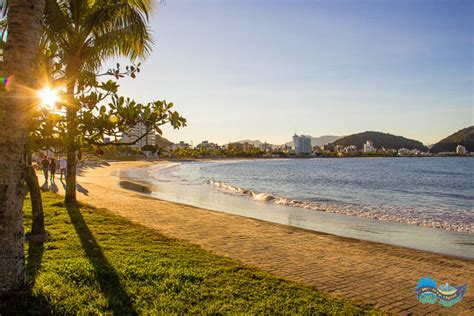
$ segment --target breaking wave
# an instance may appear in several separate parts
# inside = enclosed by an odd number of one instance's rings
[[[167,163],[162,163],[153,165],[149,167],[148,168],[148,172],[149,176],[150,176],[156,180],[158,180],[164,182],[171,182],[172,180],[162,176],[163,175],[163,171],[169,171],[182,165],[182,163],[178,162],[171,162]]]
[[[385,221],[393,221],[402,223],[466,233],[474,234],[474,219],[462,209],[434,208],[419,206],[377,205],[371,206],[337,203],[325,203],[325,201],[301,201],[284,197],[274,196],[269,193],[263,192],[255,192],[249,189],[234,186],[221,181],[217,181],[209,180],[208,183],[212,188],[226,193],[244,196],[260,202],[268,202],[288,206],[301,208],[309,210],[320,211],[338,214],[361,217]]]

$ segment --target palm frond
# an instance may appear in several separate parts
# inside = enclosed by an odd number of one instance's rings
[[[44,32],[44,36],[48,38],[50,41],[55,42],[60,45],[64,48],[68,47],[71,40],[74,36],[74,29],[70,18],[67,13],[68,9],[67,4],[63,1],[50,0],[46,0],[45,3],[44,26],[45,24]]]
[[[107,58],[114,57],[126,57],[132,60],[142,57],[147,57],[151,51],[153,42],[150,31],[147,25],[149,21],[149,15],[152,9],[152,0],[47,0],[45,19],[45,39],[58,45],[65,63],[74,60],[76,65],[82,70],[93,71],[98,69]]]
[[[127,2],[131,7],[132,9],[140,11],[145,15],[148,20],[149,16],[149,15],[153,9],[153,5],[154,1],[148,0],[128,0]]]
[[[88,53],[92,58],[88,58],[87,65],[88,69],[99,68],[106,59],[123,56],[127,56],[134,60],[138,57],[147,56],[151,51],[152,39],[146,37],[150,34],[149,30],[138,37],[136,29],[133,25],[105,33],[100,36],[94,38],[92,43],[89,44],[90,50]]]
[[[81,22],[83,15],[84,17],[84,12],[87,12],[89,8],[89,1],[85,0],[70,0],[69,3],[69,8],[71,20],[76,29],[80,27],[82,23]]]
[[[120,47],[118,53],[131,58],[144,57],[149,53],[149,49],[152,43],[150,33],[147,27],[148,17],[147,11],[137,10],[126,1],[117,1],[108,5],[98,6],[88,17],[84,22],[86,27],[85,32],[93,33],[93,37],[98,38],[108,33],[117,30],[129,29],[135,33],[135,37],[121,37],[126,41]],[[144,2],[142,1],[134,1],[137,2]]]

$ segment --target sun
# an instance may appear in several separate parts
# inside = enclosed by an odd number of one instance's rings
[[[55,103],[59,101],[59,97],[56,90],[54,90],[48,87],[47,87],[38,91],[38,97],[40,98],[41,102],[42,105],[52,109],[55,107]]]

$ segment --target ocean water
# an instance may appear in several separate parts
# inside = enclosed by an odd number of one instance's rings
[[[150,194],[159,198],[191,205],[344,236],[388,243],[449,254],[474,257],[474,158],[441,157],[437,158],[379,158],[323,159],[242,160],[226,161],[172,163],[165,165],[156,165],[144,170],[131,170],[120,175],[123,179],[147,184]]]

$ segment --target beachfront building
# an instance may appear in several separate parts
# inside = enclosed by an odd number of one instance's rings
[[[316,145],[312,147],[312,153],[314,154],[318,154],[323,152],[322,148],[320,146]]]
[[[333,152],[342,153],[344,149],[345,148],[341,145],[335,145],[333,150],[335,151]]]
[[[295,134],[293,137],[293,143],[296,155],[297,154],[310,154],[312,149],[311,144],[311,138],[303,135],[299,136]]]
[[[180,143],[174,143],[169,146],[169,149],[173,151],[177,149],[188,149],[193,147],[190,144],[183,141],[178,142]]]
[[[324,153],[328,153],[336,151],[335,150],[335,145],[331,144],[326,144],[322,146],[322,150]]]
[[[139,122],[139,123],[130,129],[130,131],[122,136],[121,141],[123,143],[130,143],[135,141],[147,132],[147,128],[143,122]],[[147,135],[136,142],[136,143],[130,146],[136,148],[141,148],[146,145],[150,145],[155,146],[156,144],[156,139],[155,134],[153,130],[150,130]]]
[[[389,149],[382,147],[382,152],[392,154],[396,154],[397,152],[397,150],[395,149]]]
[[[244,143],[243,144],[243,150],[245,151],[249,151],[254,148],[254,145],[251,144],[247,142],[246,142]]]
[[[255,146],[254,145],[249,143],[250,142],[237,142],[235,143],[229,143],[227,147],[228,149],[242,151],[247,152],[255,148]]]
[[[368,140],[367,140],[363,147],[363,152],[366,153],[371,153],[376,152],[376,150],[374,146],[372,141]]]
[[[350,154],[351,153],[356,153],[357,151],[357,147],[355,145],[352,145],[348,146],[343,149],[344,153]]]
[[[206,140],[204,141],[203,141],[195,147],[197,148],[195,149],[201,149],[199,148],[208,149],[218,149],[220,148],[219,145],[215,144]]]
[[[183,141],[178,142],[180,143],[174,144],[174,149],[187,149],[191,147],[190,144]]]
[[[287,153],[291,152],[292,148],[291,146],[284,144],[285,145],[274,146],[273,148],[273,152],[278,152]]]
[[[398,150],[398,155],[401,156],[409,156],[410,154],[410,150],[405,148],[402,148]]]
[[[421,155],[421,151],[420,150],[415,148],[415,149],[410,150],[410,155],[415,156],[419,156]]]
[[[459,155],[466,155],[467,153],[466,148],[464,146],[460,145],[458,145],[456,149],[456,154]]]
[[[266,142],[265,142],[261,144],[257,147],[261,150],[267,153],[268,153],[273,151],[273,147],[271,145]]]

